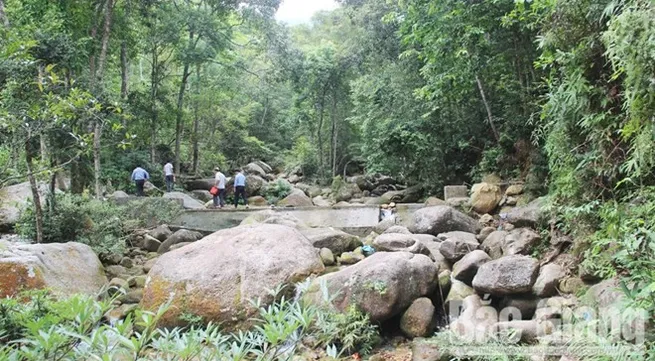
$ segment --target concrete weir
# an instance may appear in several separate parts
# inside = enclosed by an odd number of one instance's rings
[[[380,207],[376,205],[352,205],[343,207],[310,207],[288,208],[276,208],[272,210],[283,215],[288,215],[296,217],[311,227],[332,227],[357,235],[366,235],[380,220]],[[219,230],[238,226],[243,220],[254,212],[262,211],[269,208],[261,208],[247,210],[243,209],[235,210],[186,210],[173,222],[172,227],[191,229],[206,233],[211,233]],[[397,223],[408,226],[415,211],[424,207],[424,204],[396,204],[396,211]]]

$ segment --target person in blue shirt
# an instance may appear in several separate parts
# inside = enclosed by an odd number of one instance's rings
[[[147,171],[140,167],[138,167],[133,170],[131,178],[135,183],[137,191],[137,197],[141,197],[145,196],[144,191],[144,187],[145,183],[150,177]]]
[[[244,201],[246,208],[249,208],[245,189],[246,183],[246,178],[241,170],[237,170],[234,181],[234,199],[235,209],[238,208],[239,200],[241,196]]]

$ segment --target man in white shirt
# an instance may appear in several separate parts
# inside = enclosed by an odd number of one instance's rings
[[[226,177],[220,170],[217,166],[215,169],[216,174],[215,177],[215,185],[218,189],[218,193],[213,196],[214,206],[218,208],[223,208],[225,205],[226,181]]]
[[[172,192],[174,188],[175,178],[173,167],[173,166],[169,160],[164,166],[164,170],[166,186],[167,192]]]

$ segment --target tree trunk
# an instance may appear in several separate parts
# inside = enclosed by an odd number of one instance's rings
[[[175,170],[176,174],[181,174],[180,160],[180,156],[181,140],[183,128],[183,116],[184,96],[189,75],[190,64],[187,61],[184,65],[182,80],[180,86],[178,94],[177,104],[176,125],[175,150]]]
[[[97,199],[102,199],[101,173],[100,145],[101,134],[102,132],[102,125],[101,121],[97,120],[94,123],[93,153],[94,159],[94,175],[95,195]]]
[[[48,154],[45,135],[41,134],[39,138],[40,144],[41,161],[45,164],[48,158]]]
[[[193,156],[192,173],[196,176],[198,172],[199,154],[199,114],[200,92],[200,65],[196,65],[196,98],[194,110],[194,121],[192,137],[193,147]]]
[[[337,131],[336,116],[337,116],[336,112],[337,106],[336,92],[337,91],[333,90],[332,98],[331,115],[331,143],[330,141],[331,147],[331,157],[330,162],[332,177],[334,177],[337,175],[336,170],[337,146]]]
[[[156,140],[158,117],[157,101],[158,93],[159,71],[158,50],[157,46],[154,46],[152,56],[151,83],[151,113],[152,117],[151,122],[151,137],[150,141],[151,163],[155,164],[156,158]]]
[[[490,106],[487,101],[483,86],[481,81],[478,75],[476,73],[475,77],[480,94],[483,102],[486,109],[488,120],[496,141],[498,144],[500,141],[499,134],[495,126]]]
[[[92,41],[93,49],[90,54],[89,63],[89,74],[90,89],[94,89],[95,85],[96,63],[96,48],[95,48],[97,36],[98,25],[98,21],[102,12],[102,11],[105,6],[106,0],[102,0],[98,2],[93,20],[93,24],[90,33],[90,37]]]
[[[129,62],[127,50],[127,42],[125,38],[121,41],[121,56],[120,54],[121,62],[121,97],[124,101],[127,99],[129,82]],[[129,23],[130,19],[130,15],[131,5],[129,0],[125,3],[125,16]]]
[[[112,21],[112,17],[114,5],[114,0],[107,0],[105,16],[103,30],[103,34],[100,54],[98,60],[97,74],[99,83],[102,81],[108,48],[108,44],[111,33]]]
[[[129,74],[128,69],[129,71],[129,66],[127,50],[127,44],[124,39],[121,44],[121,100],[127,100],[128,90]]]
[[[317,129],[318,152],[319,164],[319,175],[322,180],[325,178],[324,169],[323,143],[322,134],[322,130],[324,119],[325,99],[327,91],[327,83],[323,88],[321,96],[319,103],[319,123]]]
[[[114,0],[107,0],[102,40],[101,51],[98,58],[97,71],[96,75],[91,74],[93,77],[97,77],[97,85],[101,85],[106,61],[109,40],[111,33],[113,6],[114,8]],[[101,142],[102,124],[101,120],[95,118],[94,123],[93,152],[94,160],[94,171],[95,197],[98,199],[102,198],[101,172],[100,146]]]
[[[9,22],[5,12],[4,0],[0,0],[0,22],[4,27],[8,28],[9,26]]]
[[[183,128],[183,115],[184,97],[189,76],[190,76],[190,63],[188,59],[185,59],[182,77],[178,95],[177,103],[175,147],[175,171],[178,175],[181,174],[180,159],[181,140]],[[188,50],[191,51],[194,46],[193,44],[194,34],[193,30],[189,30],[189,45]]]
[[[321,179],[324,180],[323,153],[322,129],[323,125],[324,113],[324,103],[323,99],[320,103],[319,124],[318,123],[317,134],[318,146],[319,174]]]
[[[43,212],[41,206],[41,201],[37,183],[33,171],[33,152],[30,145],[31,136],[28,135],[25,145],[25,155],[26,165],[33,201],[35,216],[36,238],[36,243],[43,243]]]
[[[263,115],[260,122],[260,125],[264,125],[268,111],[269,99],[267,95],[264,106],[264,110]]]

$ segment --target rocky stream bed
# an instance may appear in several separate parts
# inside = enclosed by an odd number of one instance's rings
[[[516,206],[522,194],[521,186],[502,187],[485,183],[473,187],[471,197],[451,196],[454,189],[446,190],[447,201],[431,198],[401,226],[398,217],[385,218],[364,238],[333,228],[309,227],[294,217],[267,211],[254,213],[239,226],[207,235],[185,229],[173,231],[165,225],[133,234],[128,241],[129,247],[124,255],[103,258],[102,263],[89,247],[78,243],[29,245],[10,239],[0,241],[0,297],[12,296],[25,289],[48,288],[59,294],[83,293],[95,294],[104,288],[110,295],[118,295],[117,306],[107,318],[114,321],[123,318],[138,306],[153,310],[170,300],[172,307],[160,321],[162,327],[185,326],[185,313],[201,317],[203,321],[220,323],[228,330],[244,329],[257,311],[249,301],[260,297],[265,304],[274,301],[268,290],[284,285],[309,280],[308,290],[302,297],[305,302],[321,303],[321,284],[337,297],[332,302],[340,311],[354,305],[382,327],[387,342],[370,358],[378,360],[439,360],[451,354],[421,339],[447,329],[460,336],[486,339],[509,331],[518,335],[518,343],[535,345],[548,336],[560,334],[561,320],[573,319],[576,307],[586,298],[605,308],[619,304],[622,297],[614,280],[602,282],[577,267],[578,259],[566,252],[571,243],[567,237],[552,237],[546,245],[539,231],[542,199]],[[551,344],[562,342],[553,337]],[[511,317],[502,314],[511,310]]]

